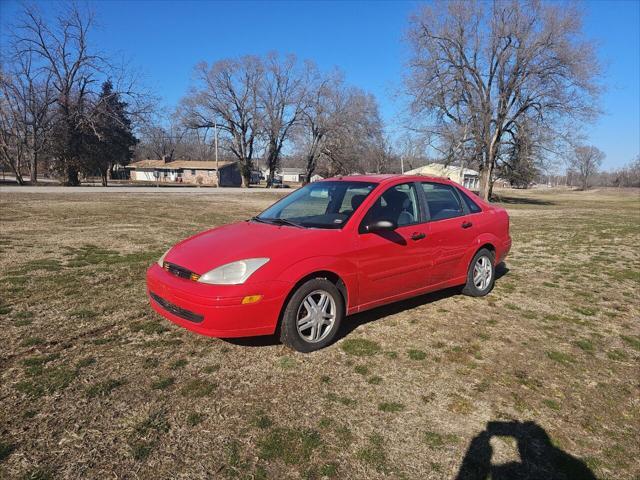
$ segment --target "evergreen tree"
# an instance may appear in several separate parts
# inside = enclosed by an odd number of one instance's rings
[[[132,125],[126,111],[127,104],[121,100],[119,94],[113,91],[113,84],[109,81],[102,83],[102,89],[91,116],[92,120],[85,129],[84,142],[85,152],[83,166],[85,173],[90,174],[100,173],[103,187],[107,185],[108,180],[113,174],[113,170],[116,165],[126,165],[130,162],[133,153],[132,149],[138,142],[132,131]]]
[[[527,188],[539,173],[543,155],[542,147],[545,143],[545,140],[536,128],[534,123],[526,120],[515,125],[511,132],[511,141],[507,143],[504,149],[504,154],[500,156],[500,162],[496,169],[499,176],[507,180],[512,187],[521,188]]]

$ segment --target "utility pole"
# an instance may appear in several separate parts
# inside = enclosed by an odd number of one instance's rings
[[[404,174],[404,166],[403,155],[400,156],[401,166],[401,173]]]
[[[218,151],[218,137],[217,120],[214,120],[214,149],[215,153],[216,171],[217,180],[216,187],[220,187],[220,174],[219,170]]]

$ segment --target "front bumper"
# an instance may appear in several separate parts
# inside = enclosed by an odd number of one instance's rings
[[[147,292],[151,305],[156,312],[178,325],[200,334],[208,336],[224,338],[252,336],[274,334],[282,306],[291,286],[287,282],[275,281],[266,283],[220,286],[204,284],[174,276],[155,264],[147,270]],[[242,298],[250,295],[262,295],[262,299],[256,303],[242,304]]]

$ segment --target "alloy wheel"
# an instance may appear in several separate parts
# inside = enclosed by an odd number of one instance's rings
[[[301,338],[310,343],[316,343],[324,339],[331,331],[335,322],[336,316],[336,303],[332,296],[327,291],[321,290],[315,290],[307,295],[301,303],[298,309],[296,317],[297,321],[297,331]]]
[[[477,260],[474,266],[473,273],[473,281],[475,286],[481,291],[483,291],[489,286],[492,279],[492,269],[491,260],[486,256],[480,256]]]

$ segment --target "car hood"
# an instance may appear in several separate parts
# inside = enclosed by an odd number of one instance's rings
[[[312,229],[305,229],[287,226],[279,226],[249,221],[245,221],[208,230],[187,239],[174,246],[165,257],[165,261],[178,265],[199,274],[203,274],[217,267],[231,262],[249,258],[268,258],[272,260],[293,250],[288,248],[288,244],[299,244],[307,239],[312,233]]]

